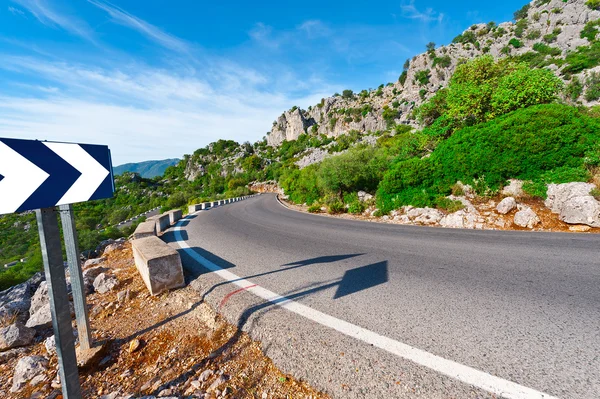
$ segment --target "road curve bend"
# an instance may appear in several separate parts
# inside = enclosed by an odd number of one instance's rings
[[[589,234],[574,234],[457,230],[361,222],[301,213],[284,208],[273,195],[263,195],[188,216],[162,237],[179,251],[192,284],[228,319],[262,343],[266,353],[283,370],[339,398],[596,398],[600,397],[600,236]]]

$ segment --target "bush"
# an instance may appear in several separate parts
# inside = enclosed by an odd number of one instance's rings
[[[529,40],[533,40],[538,39],[541,37],[541,33],[540,30],[533,30],[527,33],[526,38]]]
[[[352,99],[354,96],[354,94],[352,90],[347,89],[343,91],[342,96],[343,98],[348,99]]]
[[[438,65],[443,68],[448,68],[451,64],[451,57],[447,55],[440,57],[435,57],[433,60],[433,65],[434,69]]]
[[[595,10],[600,9],[600,0],[587,0],[585,4],[590,8]]]
[[[362,202],[357,200],[350,203],[348,207],[348,212],[352,214],[362,214],[366,209],[366,205]]]
[[[588,87],[585,93],[585,99],[588,101],[595,101],[600,99],[600,74],[596,73],[597,72],[592,72],[586,81]]]
[[[315,205],[311,205],[308,209],[308,212],[311,213],[320,213],[321,211],[321,206],[317,204],[313,204]]]
[[[345,213],[346,209],[344,204],[341,200],[337,199],[336,199],[329,202],[327,212],[330,214],[336,214]]]
[[[515,48],[519,48],[523,47],[523,43],[518,40],[519,39],[513,38],[509,41],[509,44],[513,46]]]
[[[429,83],[430,75],[430,70],[420,70],[415,73],[415,79],[421,86],[425,86]]]
[[[436,201],[436,207],[440,209],[444,210],[450,213],[453,213],[465,208],[461,201],[456,200],[452,200],[446,197],[439,197]]]
[[[584,157],[592,151],[600,147],[600,121],[586,115],[576,108],[557,104],[546,104],[517,110],[488,122],[456,131],[449,139],[440,143],[428,159],[413,158],[395,163],[383,177],[377,193],[377,206],[385,212],[403,205],[424,206],[434,206],[439,195],[448,195],[456,181],[462,181],[473,185],[480,192],[495,191],[501,188],[507,179],[514,178],[536,182],[554,182],[579,181],[589,178]]]
[[[513,15],[515,21],[517,21],[521,19],[526,18],[529,10],[530,6],[529,4],[525,4],[520,10],[516,11]]]
[[[400,84],[404,85],[405,81],[406,83],[407,75],[407,71],[403,71],[399,77],[399,79],[398,80]]]
[[[583,91],[583,86],[579,79],[577,77],[573,77],[570,83],[566,86],[565,91],[566,96],[572,101],[576,101],[581,95]]]

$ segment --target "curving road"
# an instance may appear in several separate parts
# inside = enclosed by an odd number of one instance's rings
[[[600,398],[600,239],[598,235],[455,230],[360,222],[300,213],[284,208],[273,195],[264,195],[192,215],[162,237],[179,250],[193,285],[227,317],[262,343],[266,353],[281,368],[338,398],[486,398],[491,397],[534,398]]]

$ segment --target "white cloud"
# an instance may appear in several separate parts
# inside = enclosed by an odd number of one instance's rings
[[[418,10],[415,4],[414,0],[410,0],[409,4],[401,4],[401,9],[403,17],[418,20],[424,22],[428,22],[437,21],[438,23],[442,23],[444,19],[444,14],[437,12],[431,8],[427,8],[423,11]]]
[[[57,10],[45,0],[12,0],[25,8],[42,23],[47,26],[54,27],[58,26],[69,32],[92,42],[95,42],[92,31],[86,23],[77,17],[70,15],[65,15],[64,13]]]
[[[260,139],[271,128],[271,123],[283,110],[295,105],[305,107],[316,103],[333,89],[325,86],[326,92],[305,92],[295,96],[280,92],[258,89],[267,79],[257,72],[228,63],[202,73],[189,71],[168,71],[137,64],[114,69],[63,62],[51,62],[41,58],[2,56],[6,61],[1,67],[43,79],[47,84],[30,87],[39,91],[39,96],[0,96],[0,129],[2,136],[106,144],[113,150],[114,164],[151,159],[179,157],[220,138],[253,141]]]
[[[174,51],[185,53],[189,51],[189,46],[187,43],[180,39],[163,31],[157,27],[145,21],[130,14],[124,10],[107,2],[99,0],[88,0],[88,2],[108,13],[116,22],[135,30],[164,47]]]

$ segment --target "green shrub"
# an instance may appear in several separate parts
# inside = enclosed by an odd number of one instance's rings
[[[509,41],[509,45],[511,45],[515,48],[519,48],[523,47],[523,43],[518,40],[519,39],[513,38]]]
[[[526,38],[529,40],[533,40],[537,39],[541,37],[541,33],[540,30],[533,30],[527,33]]]
[[[517,21],[521,19],[526,18],[529,10],[530,6],[531,5],[527,4],[513,14],[514,20]]]
[[[600,24],[600,19],[598,20],[590,21],[586,23],[580,34],[581,39],[582,38],[586,38],[588,41],[592,42],[596,40],[596,37],[598,33],[598,29],[597,28]]]
[[[429,83],[430,75],[430,70],[420,70],[415,73],[415,79],[421,86],[425,86]]]
[[[543,43],[539,42],[533,45],[533,50],[545,55],[557,56],[561,54],[563,52],[558,48],[549,46]]]
[[[352,90],[347,89],[343,91],[342,96],[343,98],[348,99],[352,99],[354,96],[354,94]]]
[[[558,104],[546,104],[520,109],[482,124],[458,130],[449,138],[438,145],[429,158],[413,158],[395,163],[386,173],[379,186],[377,194],[377,206],[385,212],[403,205],[424,206],[433,206],[438,196],[449,194],[456,181],[462,181],[473,185],[478,192],[494,192],[502,187],[507,179],[512,178],[547,183],[585,180],[590,177],[583,158],[592,151],[600,147],[600,121],[586,115],[576,108]]]
[[[448,68],[451,64],[451,57],[447,55],[440,57],[435,57],[433,60],[433,67],[439,66],[443,68]]]
[[[311,213],[320,213],[321,211],[321,206],[317,204],[313,204],[315,205],[311,205],[308,209],[308,212]]]
[[[595,101],[600,99],[600,74],[596,73],[597,72],[592,72],[586,81],[588,87],[587,88],[585,94],[585,99],[588,101]]]
[[[595,198],[596,200],[600,201],[600,190],[599,188],[595,188],[591,190],[589,194]]]
[[[337,199],[336,199],[329,202],[327,212],[330,214],[336,214],[345,213],[346,209],[344,204],[341,200]]]
[[[565,88],[565,93],[568,98],[572,101],[576,101],[581,95],[583,91],[583,86],[579,79],[577,77],[573,77],[570,82]]]
[[[596,10],[600,9],[600,0],[587,0],[585,4],[590,8]]]
[[[404,85],[405,81],[406,83],[407,75],[407,71],[403,71],[399,77],[399,79],[398,80],[400,84]]]
[[[586,69],[592,68],[600,64],[600,42],[595,42],[591,45],[578,47],[576,51],[568,53],[565,60],[568,65],[562,71],[567,74],[572,74],[580,72]]]
[[[456,200],[452,200],[446,197],[440,197],[436,199],[436,207],[440,209],[444,210],[450,213],[453,213],[465,208],[461,201]]]

